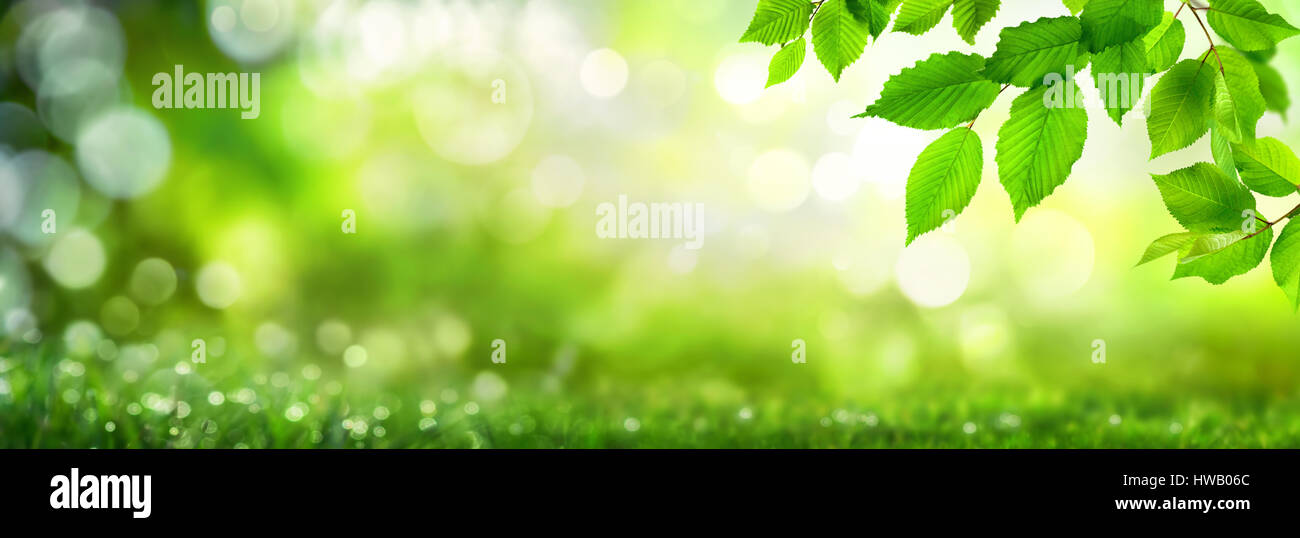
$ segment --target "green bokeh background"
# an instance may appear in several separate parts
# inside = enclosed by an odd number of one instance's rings
[[[1300,438],[1300,322],[1265,266],[1219,287],[1194,279],[1171,281],[1172,260],[1133,267],[1149,240],[1177,230],[1149,177],[1210,158],[1208,140],[1151,164],[1139,111],[1121,128],[1091,108],[1089,145],[1069,182],[1017,226],[996,177],[992,145],[1014,95],[1003,96],[975,125],[986,147],[985,180],[972,205],[919,261],[951,276],[954,244],[970,265],[960,297],[941,308],[922,307],[902,286],[903,203],[894,192],[911,161],[934,135],[847,117],[875,99],[886,77],[936,51],[992,52],[998,28],[1067,11],[1056,2],[1010,0],[972,47],[957,39],[948,19],[925,38],[887,33],[836,85],[811,56],[794,82],[760,93],[745,89],[773,51],[734,43],[752,14],[753,2],[534,1],[530,2],[338,2],[293,2],[291,39],[266,59],[242,60],[213,41],[210,2],[108,2],[125,36],[124,99],[162,122],[171,143],[171,163],[163,184],[143,197],[112,202],[81,181],[82,208],[59,231],[84,228],[101,241],[108,261],[94,286],[67,290],[42,265],[50,247],[3,240],[26,260],[40,339],[0,336],[0,447],[1295,447]],[[601,240],[594,235],[595,207],[622,194],[637,200],[701,202],[715,221],[698,253],[683,252],[676,241]],[[858,191],[844,201],[828,201],[812,189],[794,211],[764,211],[753,186],[754,160],[775,149],[802,155],[806,176],[827,152],[851,155]],[[234,110],[154,110],[151,77],[178,64],[193,72],[261,72],[261,117],[242,121]],[[507,81],[509,108],[532,102],[519,144],[492,163],[469,165],[439,151],[419,126],[420,107],[434,111],[436,132],[475,131],[488,124],[455,113],[485,109],[497,77]],[[141,306],[139,325],[125,334],[105,334],[115,352],[81,356],[69,350],[65,328],[78,319],[105,326],[104,302],[123,295],[139,261],[155,257],[167,260],[179,275],[176,293],[160,306]],[[536,166],[554,154],[569,157],[582,168],[583,193],[568,207],[543,209],[532,195]],[[36,95],[16,74],[14,50],[23,26],[22,5],[7,9],[0,31],[1,100],[38,110]],[[594,97],[582,86],[582,61],[591,50],[617,50],[629,67],[627,86],[613,99]],[[239,273],[242,294],[228,309],[207,307],[196,294],[197,272],[214,261],[228,264]],[[325,321],[342,322],[367,361],[355,368],[317,340]],[[1286,41],[1273,64],[1293,87],[1300,85],[1300,41]],[[1300,144],[1297,126],[1270,112],[1259,133]],[[348,34],[321,54],[322,20],[338,20]],[[75,164],[75,145],[50,137],[42,148]],[[1205,50],[1204,36],[1189,24],[1185,58]],[[193,364],[189,342],[199,337],[210,344],[207,363]],[[365,32],[403,12],[404,33]],[[1296,202],[1260,200],[1263,215],[1274,218]],[[491,363],[491,341],[507,341],[507,364]],[[357,234],[340,233],[343,209],[357,212]],[[1268,8],[1300,22],[1297,6],[1274,0]],[[791,363],[791,341],[807,343],[807,364]],[[1106,363],[1092,361],[1098,339],[1105,341]]]

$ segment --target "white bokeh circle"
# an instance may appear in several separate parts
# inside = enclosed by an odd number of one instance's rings
[[[152,191],[162,182],[171,165],[172,147],[168,133],[160,121],[139,109],[122,107],[114,109],[97,117],[79,134],[76,152],[78,165],[88,184],[106,196],[118,199],[136,198]]]
[[[591,95],[600,98],[610,98],[616,96],[623,91],[627,84],[629,73],[629,68],[625,59],[616,51],[612,49],[605,48],[590,52],[584,59],[580,67],[579,76],[583,88]]]
[[[44,266],[52,278],[61,286],[71,289],[79,289],[87,287],[95,283],[103,273],[106,263],[106,255],[102,244],[98,238],[83,229],[75,229],[59,235],[59,239],[54,242],[44,261]]]
[[[242,292],[242,287],[240,275],[235,268],[226,262],[212,262],[200,269],[195,281],[196,291],[201,302],[214,309],[224,309],[234,304]]]
[[[918,239],[902,251],[895,266],[895,277],[900,290],[913,303],[926,308],[937,308],[950,305],[963,295],[970,281],[971,269],[970,259],[964,247],[953,238],[939,234],[929,234]]]

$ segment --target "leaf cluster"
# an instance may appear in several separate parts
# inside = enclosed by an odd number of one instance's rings
[[[1011,87],[1019,90],[994,145],[998,179],[1010,199],[1016,221],[1065,183],[1083,152],[1088,135],[1089,119],[1075,75],[1087,67],[1109,118],[1119,126],[1145,97],[1151,160],[1186,148],[1210,135],[1213,159],[1181,170],[1151,176],[1170,214],[1184,230],[1155,239],[1138,264],[1178,253],[1174,279],[1195,276],[1217,285],[1257,267],[1270,252],[1275,281],[1300,309],[1300,224],[1287,224],[1274,242],[1274,227],[1300,213],[1300,206],[1272,221],[1256,213],[1256,196],[1284,197],[1300,193],[1300,159],[1280,140],[1256,137],[1257,124],[1268,110],[1285,116],[1291,103],[1285,81],[1270,63],[1281,41],[1300,34],[1300,30],[1255,0],[1210,0],[1207,6],[1184,0],[1167,12],[1163,0],[1063,0],[1067,13],[1001,29],[994,53],[988,57],[956,51],[933,54],[889,78],[878,99],[856,117],[878,117],[904,127],[946,131],[921,153],[906,182],[907,242],[936,229],[969,205],[983,177],[985,147],[972,127],[977,117]],[[921,36],[937,27],[951,10],[954,30],[968,44],[997,15],[1002,0],[760,0],[753,19],[740,41],[781,46],[771,62],[768,87],[791,79],[804,64],[809,33],[814,54],[836,81],[861,57],[867,44],[891,31]],[[1189,30],[1204,33],[1209,48],[1194,59],[1182,59]],[[1148,89],[1148,77],[1159,77]]]

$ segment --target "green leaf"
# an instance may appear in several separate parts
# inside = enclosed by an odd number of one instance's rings
[[[1075,15],[1082,11],[1089,2],[1089,0],[1063,0],[1064,4],[1071,13]]]
[[[769,65],[769,76],[766,87],[770,87],[787,81],[797,73],[805,59],[807,42],[802,37],[785,46],[775,54]]]
[[[1270,13],[1257,0],[1213,0],[1207,16],[1209,24],[1218,35],[1239,49],[1246,51],[1259,51],[1274,47],[1282,40],[1297,35],[1300,31],[1278,15]]]
[[[1123,44],[1109,47],[1094,56],[1092,74],[1101,99],[1110,117],[1118,124],[1122,125],[1123,116],[1139,104],[1142,94],[1145,75],[1148,71],[1147,59],[1144,44],[1140,39]]]
[[[1248,190],[1225,174],[1213,164],[1200,163],[1167,175],[1151,174],[1169,212],[1187,230],[1200,233],[1218,233],[1240,229],[1243,220],[1242,211],[1255,209],[1255,200]]]
[[[1032,87],[1042,84],[1044,76],[1050,73],[1063,73],[1069,65],[1076,63],[1080,55],[1079,42],[1081,31],[1078,19],[1072,17],[1040,18],[1040,19],[1002,30],[994,54],[989,58],[984,75],[991,80],[1023,87]]]
[[[942,226],[946,220],[959,213],[969,204],[977,189],[982,175],[983,155],[982,146],[978,135],[971,129],[960,127],[943,135],[924,150],[909,175],[906,188],[906,217],[908,229],[907,245],[919,236]]]
[[[1188,59],[1178,63],[1156,83],[1151,96],[1151,113],[1147,122],[1148,136],[1152,144],[1151,159],[1189,146],[1208,132],[1208,123],[1211,118],[1211,98],[1214,92],[1215,69],[1197,60]]]
[[[1160,24],[1162,20],[1163,9],[1161,0],[1090,0],[1080,15],[1083,34],[1082,40],[1088,51],[1094,53],[1102,51],[1109,47],[1125,43],[1141,37]]]
[[[1236,144],[1232,145],[1232,154],[1243,181],[1251,190],[1268,196],[1281,197],[1295,194],[1300,183],[1300,161],[1292,150],[1275,138],[1261,138],[1252,143]]]
[[[902,126],[928,130],[949,128],[971,121],[983,110],[992,104],[1000,92],[998,84],[980,77],[985,61],[980,55],[969,55],[953,52],[945,55],[935,54],[892,77],[886,82],[878,100],[856,117],[880,117]]]
[[[1278,46],[1273,46],[1268,48],[1256,51],[1249,51],[1239,50],[1246,58],[1253,62],[1264,63],[1270,62],[1278,53]]]
[[[1300,310],[1300,225],[1297,220],[1292,220],[1286,225],[1273,248],[1270,258],[1274,280],[1287,296],[1296,310]]]
[[[1260,86],[1255,70],[1246,58],[1233,50],[1220,47],[1218,53],[1224,69],[1215,73],[1214,117],[1224,136],[1234,143],[1254,140],[1256,135],[1256,126],[1265,113],[1267,105],[1260,90]]]
[[[1013,102],[1010,117],[999,131],[996,148],[999,179],[1010,197],[1017,223],[1029,208],[1038,204],[1066,181],[1075,162],[1081,157],[1086,140],[1088,117],[1084,108],[1050,105],[1046,103],[1047,85],[1024,93]]]
[[[953,23],[955,28],[964,41],[971,45],[975,45],[975,34],[995,16],[1000,7],[1001,0],[955,0],[953,4]]]
[[[1238,172],[1231,142],[1222,135],[1220,126],[1214,125],[1211,128],[1211,150],[1215,163],[1221,171],[1234,180],[1238,179]]]
[[[1142,258],[1137,265],[1139,266],[1161,258],[1171,253],[1178,251],[1191,244],[1199,235],[1191,232],[1181,232],[1172,234],[1166,235],[1154,241],[1146,250]]]
[[[894,31],[907,33],[913,35],[921,35],[938,25],[954,0],[904,0],[894,24]]]
[[[814,51],[820,61],[837,82],[845,68],[854,63],[863,53],[867,43],[869,33],[867,25],[855,19],[846,7],[845,0],[826,0],[818,11],[812,23],[812,39]]]
[[[1176,63],[1181,55],[1185,45],[1186,36],[1184,27],[1182,22],[1174,17],[1173,13],[1165,12],[1161,23],[1142,38],[1146,49],[1147,61],[1150,73],[1158,73],[1166,71]]]
[[[1277,112],[1285,119],[1291,103],[1286,83],[1279,72],[1270,65],[1259,62],[1252,62],[1260,82],[1260,89],[1269,110]]]
[[[1189,277],[1200,277],[1212,284],[1219,285],[1238,275],[1244,274],[1259,265],[1266,256],[1273,238],[1273,230],[1269,228],[1248,239],[1238,239],[1215,252],[1181,260],[1174,271],[1173,279]],[[1227,234],[1228,238],[1246,236],[1239,230]],[[1185,246],[1189,254],[1191,249]]]
[[[877,38],[884,32],[890,21],[891,12],[887,10],[886,0],[848,0],[846,6],[856,20],[865,24],[872,38]]]
[[[1256,230],[1253,229],[1249,232],[1239,230],[1222,233],[1196,235],[1194,240],[1182,248],[1179,264],[1185,264],[1222,251],[1237,242],[1252,236]]]
[[[768,45],[788,42],[802,36],[809,25],[809,20],[813,12],[813,6],[808,0],[760,0],[750,25],[740,39],[741,43],[756,42]]]

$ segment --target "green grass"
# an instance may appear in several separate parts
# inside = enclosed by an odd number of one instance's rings
[[[697,392],[708,388],[603,382],[566,385],[564,380],[519,379],[496,401],[475,401],[472,379],[442,379],[434,389],[413,378],[396,390],[350,390],[336,371],[303,376],[301,368],[265,372],[247,371],[213,380],[163,367],[127,383],[109,361],[76,362],[30,349],[8,354],[0,363],[0,446],[7,448],[625,448],[654,447],[871,448],[1088,448],[1227,448],[1300,446],[1300,400],[1259,396],[1144,394],[1107,395],[994,386],[962,391],[951,388],[911,389],[868,401],[820,401],[797,396],[701,398]],[[225,400],[216,406],[208,400],[215,391]]]

